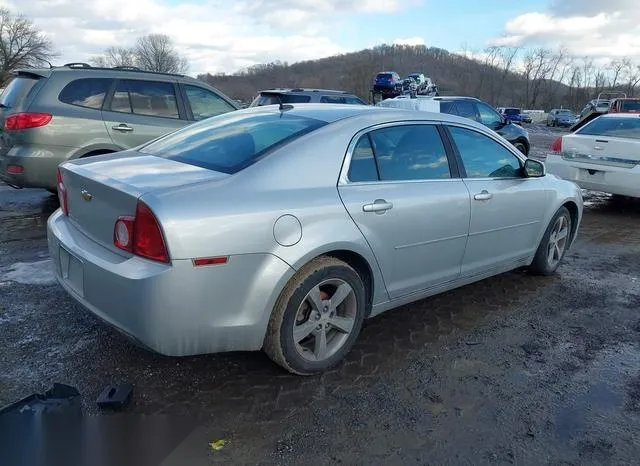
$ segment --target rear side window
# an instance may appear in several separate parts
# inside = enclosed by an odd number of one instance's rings
[[[347,103],[344,96],[335,96],[325,95],[320,97],[320,102],[323,103],[343,104]]]
[[[280,103],[284,104],[309,103],[311,99],[309,95],[300,95],[283,93],[283,94],[268,93],[260,94],[256,101],[252,106],[276,105]]]
[[[577,131],[575,134],[601,136],[616,137],[636,139],[640,139],[640,116],[638,117],[614,118],[597,118]]]
[[[119,112],[178,119],[179,115],[175,91],[173,83],[136,80],[122,80],[118,82],[111,104],[111,110]]]
[[[361,137],[353,151],[348,173],[348,179],[352,182],[369,182],[378,180],[378,174],[374,155],[368,134]]]
[[[195,120],[200,120],[235,110],[236,109],[219,96],[213,92],[198,86],[189,85],[185,85],[186,96],[192,110],[193,116]]]
[[[287,114],[266,114],[247,116],[230,112],[189,126],[165,136],[141,148],[139,152],[230,174],[235,173],[251,165],[274,149],[317,129],[325,125],[324,121]]]
[[[58,97],[61,102],[78,106],[96,109],[101,109],[106,95],[112,83],[112,80],[100,78],[86,78],[72,81],[64,87]]]
[[[621,110],[626,111],[632,112],[636,112],[640,111],[640,100],[623,100],[621,103]]]
[[[390,73],[381,73],[377,75],[377,78],[382,79],[393,79],[394,77],[394,75]]]
[[[12,79],[6,87],[0,96],[0,105],[6,108],[14,108],[19,106],[27,97],[39,79],[34,77],[18,76]]]

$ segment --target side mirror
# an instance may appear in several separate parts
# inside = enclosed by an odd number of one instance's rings
[[[529,158],[525,160],[524,170],[526,177],[531,178],[544,177],[546,173],[545,165],[540,161]]]

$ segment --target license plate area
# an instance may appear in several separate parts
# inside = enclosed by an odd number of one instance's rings
[[[60,246],[59,252],[60,272],[61,277],[70,288],[80,296],[84,296],[84,282],[83,265],[82,261],[69,252],[64,247]]]
[[[604,171],[591,169],[585,169],[581,168],[578,175],[580,180],[584,181],[595,182],[604,181],[605,173]]]

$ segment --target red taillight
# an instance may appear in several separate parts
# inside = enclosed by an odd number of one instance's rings
[[[52,120],[52,115],[47,113],[36,113],[26,112],[24,113],[19,113],[8,116],[5,120],[5,131],[14,131],[46,126]]]
[[[20,174],[24,173],[24,169],[22,166],[16,165],[8,165],[6,171],[10,174]]]
[[[226,264],[228,261],[228,257],[224,256],[218,256],[220,257],[215,257],[199,258],[193,259],[194,266],[200,266],[217,265]]]
[[[146,204],[139,201],[137,205],[135,217],[126,216],[122,216],[117,219],[114,228],[114,245],[120,249],[128,251],[138,256],[157,261],[168,263],[169,259],[163,235],[159,224],[155,216]]]
[[[67,192],[66,188],[64,184],[62,173],[60,168],[58,168],[57,175],[57,187],[59,203],[63,213],[68,216]]]
[[[554,141],[550,147],[551,153],[556,154],[560,154],[562,151],[562,137],[563,136],[559,137]]]

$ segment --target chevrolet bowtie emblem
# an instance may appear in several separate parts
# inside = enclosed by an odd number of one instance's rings
[[[93,196],[86,190],[82,190],[81,193],[82,198],[86,201],[88,202],[91,201],[91,200]]]

